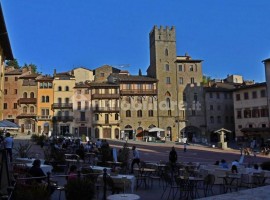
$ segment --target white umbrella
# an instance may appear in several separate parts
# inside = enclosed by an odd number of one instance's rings
[[[156,127],[149,129],[148,133],[149,132],[155,132],[164,131],[166,130]]]

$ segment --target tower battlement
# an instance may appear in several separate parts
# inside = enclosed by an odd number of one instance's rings
[[[174,42],[176,41],[176,37],[175,28],[174,26],[169,27],[169,26],[164,27],[162,26],[159,27],[155,25],[149,35],[150,37],[150,39],[159,40],[173,41]]]

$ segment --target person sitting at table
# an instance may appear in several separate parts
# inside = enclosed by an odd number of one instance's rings
[[[220,165],[220,167],[227,169],[229,168],[227,162],[223,159],[222,158]]]
[[[80,157],[81,160],[85,160],[85,153],[83,144],[80,144],[79,148],[76,150],[76,154]]]
[[[238,160],[234,160],[232,163],[232,166],[235,165],[238,167],[239,167],[239,163]]]
[[[236,165],[232,165],[231,170],[232,173],[234,174],[238,174],[238,170]]]
[[[35,159],[37,160],[34,160],[32,166],[29,171],[29,174],[33,177],[38,177],[34,179],[36,180],[35,181],[39,183],[43,183],[41,182],[46,179],[46,175],[45,174],[41,168],[41,161],[39,159]],[[40,177],[42,178],[37,178]]]
[[[77,169],[76,165],[71,165],[69,171],[67,178],[68,181],[77,179],[78,175],[77,174]]]

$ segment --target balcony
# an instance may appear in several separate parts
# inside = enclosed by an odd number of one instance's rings
[[[120,94],[92,94],[92,99],[119,99],[120,98]]]
[[[19,106],[21,104],[36,104],[37,103],[37,99],[35,98],[20,98],[18,101]]]
[[[73,120],[73,116],[55,116],[56,121],[61,122],[61,121],[64,122],[72,122]]]
[[[73,104],[71,103],[55,103],[53,104],[52,105],[52,109],[72,109],[73,108]]]
[[[17,118],[18,119],[31,118],[37,119],[36,118],[37,115],[34,113],[22,113],[18,115]]]
[[[37,118],[38,121],[47,121],[52,119],[52,116],[50,115],[38,115]]]
[[[130,89],[126,90],[128,89],[122,89],[124,90],[120,90],[121,95],[157,95],[157,90],[155,89]]]
[[[77,123],[86,123],[90,120],[87,118],[83,118],[85,119],[80,118],[76,118],[75,121]]]
[[[92,107],[93,112],[119,112],[120,110],[120,108],[118,107]]]

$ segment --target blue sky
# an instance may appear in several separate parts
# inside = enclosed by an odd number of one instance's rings
[[[265,80],[264,67],[261,61],[266,58],[270,57],[270,14],[269,10],[270,0],[156,0],[2,0],[2,7],[9,35],[14,57],[18,59],[20,65],[31,63],[38,65],[38,71],[52,75],[54,67],[59,71],[66,71],[79,66],[84,66],[91,69],[98,67],[104,64],[109,64],[117,67],[122,64],[129,64],[127,70],[136,75],[140,67],[145,75],[149,62],[149,33],[154,25],[171,26],[176,26],[177,54],[182,56],[187,52],[193,59],[203,59],[203,73],[214,78],[224,78],[229,74],[241,74],[246,79],[260,82]]]

